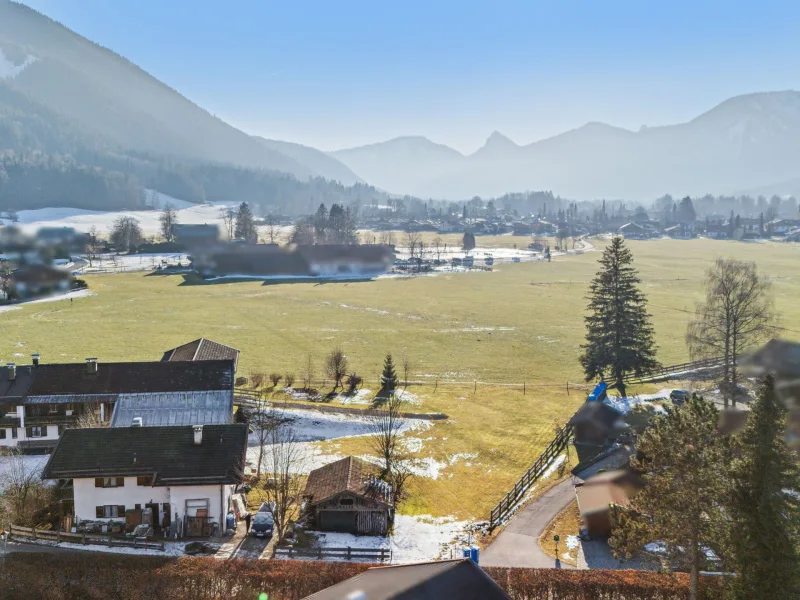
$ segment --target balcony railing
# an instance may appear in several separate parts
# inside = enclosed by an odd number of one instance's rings
[[[72,424],[76,423],[79,417],[78,415],[52,414],[41,416],[25,416],[25,426],[59,425],[66,424]]]
[[[20,427],[20,420],[19,416],[15,415],[7,415],[0,418],[0,427]]]

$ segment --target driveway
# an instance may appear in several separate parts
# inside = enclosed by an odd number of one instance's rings
[[[571,477],[549,490],[515,514],[505,528],[482,554],[480,561],[482,566],[518,567],[533,568],[573,568],[545,554],[539,546],[538,540],[542,533],[550,522],[576,498]]]
[[[569,477],[546,492],[515,514],[505,528],[483,552],[480,561],[482,566],[540,568],[575,568],[545,554],[539,546],[538,540],[550,522],[575,499],[573,477]],[[603,459],[579,473],[578,478],[585,479],[603,469],[612,469],[628,461],[629,450],[622,450]]]

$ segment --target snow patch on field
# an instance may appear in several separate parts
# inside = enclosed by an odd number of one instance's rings
[[[344,457],[335,453],[323,451],[316,442],[367,436],[374,432],[373,425],[368,418],[355,415],[331,413],[313,410],[293,409],[274,409],[275,414],[287,422],[300,444],[301,456],[296,465],[296,472],[304,473]],[[398,430],[400,435],[413,431],[422,431],[432,426],[432,421],[413,419],[404,419]],[[253,469],[257,466],[259,450],[257,436],[253,433],[249,438],[247,459]],[[265,448],[265,457],[269,452],[269,444]]]
[[[465,534],[468,522],[455,520],[451,518],[437,518],[426,516],[416,516],[396,515],[393,535],[387,537],[375,536],[357,536],[349,534],[311,531],[316,537],[320,547],[344,547],[378,549],[383,548],[391,550],[393,564],[420,562],[450,557],[452,548]]]
[[[568,535],[565,543],[568,550],[572,550],[577,549],[581,544],[579,536]]]
[[[115,220],[123,216],[130,216],[139,220],[144,234],[148,236],[159,234],[161,212],[157,210],[99,211],[61,207],[24,210],[17,213],[19,226],[25,233],[33,233],[41,227],[72,227],[78,231],[87,232],[95,226],[101,235],[106,236],[110,231]],[[219,213],[223,205],[194,205],[187,202],[188,206],[176,211],[178,222],[182,224],[218,224],[222,229],[223,223]]]
[[[651,406],[658,412],[665,412],[664,408],[659,405],[653,404],[653,400],[668,400],[672,389],[663,389],[654,394],[644,394],[633,396],[622,397],[618,396],[607,396],[604,402],[609,405],[615,408],[623,414],[629,413],[634,407],[639,405],[644,406]]]
[[[562,454],[557,457],[549,467],[543,473],[541,478],[544,479],[554,474],[561,465],[566,459],[566,454]]]
[[[83,298],[97,295],[89,289],[80,289],[65,294],[49,296],[25,302],[19,304],[0,306],[0,313],[9,311],[19,309],[26,305],[33,304],[37,304],[64,300],[78,298]]]
[[[373,393],[368,389],[359,389],[355,395],[339,394],[333,398],[341,404],[345,405],[350,404],[367,405],[371,404]]]

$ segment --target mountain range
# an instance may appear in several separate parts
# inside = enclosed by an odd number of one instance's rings
[[[520,145],[498,132],[492,133],[480,150],[467,155],[417,135],[327,153],[301,144],[252,136],[227,124],[121,56],[86,39],[28,7],[6,0],[0,0],[0,153],[14,152],[13,169],[0,163],[0,185],[16,194],[16,202],[47,203],[48,193],[33,199],[35,187],[22,176],[34,152],[39,172],[61,173],[65,168],[51,169],[52,157],[70,167],[72,192],[58,201],[66,204],[81,196],[81,181],[102,175],[107,183],[94,185],[106,194],[92,200],[94,208],[109,199],[114,206],[130,207],[136,188],[148,187],[189,201],[245,199],[294,214],[314,209],[311,198],[371,200],[391,194],[457,200],[530,190],[548,190],[571,199],[618,198],[647,202],[666,193],[677,195],[769,190],[777,194],[794,193],[800,185],[800,93],[794,91],[759,93],[731,98],[687,123],[631,131],[597,122],[531,144]],[[17,174],[13,184],[3,173]]]
[[[795,192],[800,173],[800,91],[784,91],[751,94],[731,98],[686,123],[656,127],[644,127],[636,132],[595,122],[556,136],[526,145],[519,145],[500,133],[495,131],[478,151],[467,156],[422,137],[404,137],[377,144],[337,151],[332,154],[371,184],[393,191],[424,197],[468,198],[474,195],[489,197],[515,191],[547,189],[566,197],[578,199],[617,198],[646,201],[667,193],[682,195],[720,194],[767,189],[785,194]]]

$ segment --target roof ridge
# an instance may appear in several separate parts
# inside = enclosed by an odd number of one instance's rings
[[[345,489],[350,490],[351,488],[351,481],[353,466],[353,461],[354,457],[352,455],[347,457],[348,463],[348,471]]]
[[[192,359],[192,361],[196,360],[205,339],[201,337],[197,340],[198,344]]]

